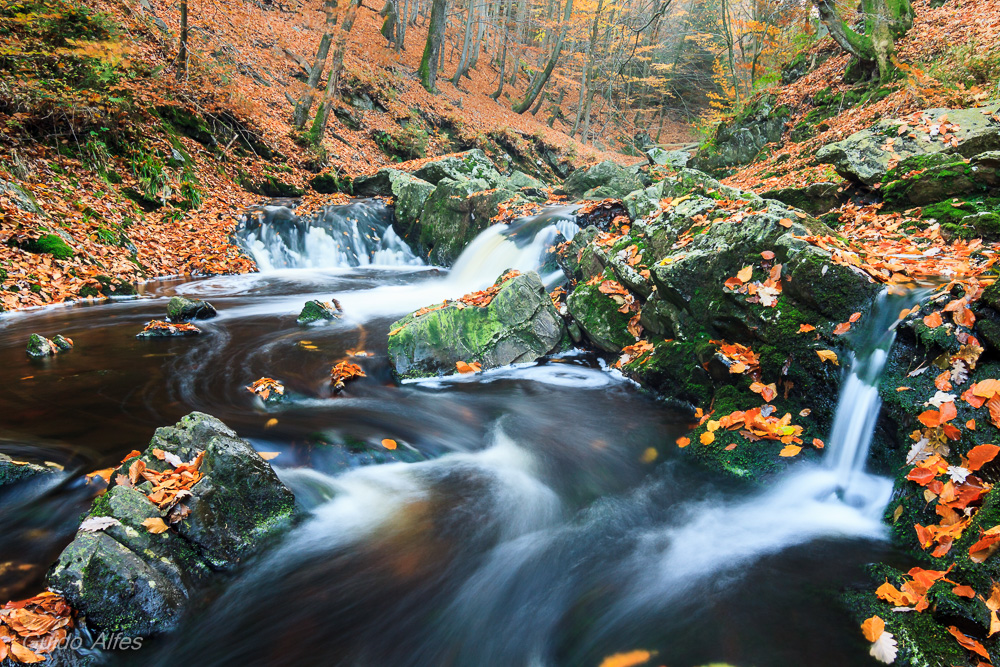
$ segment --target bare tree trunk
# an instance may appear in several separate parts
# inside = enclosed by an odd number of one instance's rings
[[[585,93],[589,92],[596,56],[598,31],[600,15],[603,8],[603,0],[599,0],[595,13],[587,53],[588,57],[587,62],[584,66],[581,81],[581,87],[576,118],[570,134],[572,138],[577,131],[584,112],[584,99]]]
[[[544,70],[535,76],[523,100],[518,104],[514,105],[513,110],[518,113],[523,113],[529,109],[548,81],[558,60],[569,25],[572,12],[573,0],[567,0],[561,29],[548,62]]]
[[[484,0],[477,5],[478,9],[476,16],[477,28],[477,35],[470,53],[470,60],[467,68],[464,74],[467,78],[472,78],[469,74],[469,70],[475,70],[483,45],[484,37],[488,24],[488,11]]]
[[[183,79],[187,72],[188,56],[188,0],[180,0],[180,33],[178,59],[178,67],[176,77],[178,80]]]
[[[406,28],[408,24],[408,19],[411,0],[405,0],[403,4],[397,28],[398,32],[398,38],[397,51],[400,52],[405,49],[404,43],[405,39]]]
[[[296,130],[301,130],[306,124],[314,102],[315,90],[319,83],[327,58],[332,39],[328,32],[323,35],[307,81],[307,87],[298,101],[293,112],[293,123]]]
[[[476,6],[476,0],[468,0],[469,4],[465,24],[462,52],[459,64],[451,81],[453,85],[458,86],[462,75],[465,73],[469,59],[469,52],[472,34],[473,16]]]
[[[447,0],[433,0],[427,40],[418,72],[423,86],[430,92],[435,92],[435,86],[441,51],[441,46],[446,25]]]
[[[508,0],[504,18],[504,26],[502,39],[503,41],[500,68],[498,88],[490,97],[497,101],[502,93],[505,81],[504,77],[507,58],[508,42],[508,34],[509,22],[514,0]]]
[[[340,73],[342,69],[347,37],[353,27],[358,7],[363,0],[350,0],[341,22],[336,38],[335,46],[326,88],[323,99],[318,109],[310,132],[312,142],[317,145],[321,145],[325,130],[333,105],[334,99],[337,95]]]

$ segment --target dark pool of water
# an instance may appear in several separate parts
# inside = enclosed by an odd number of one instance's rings
[[[144,449],[154,429],[197,409],[217,416],[263,451],[280,451],[273,463],[311,515],[280,544],[199,601],[186,626],[132,657],[144,664],[597,665],[609,653],[640,648],[658,651],[651,664],[675,667],[724,661],[737,665],[873,665],[857,626],[838,601],[837,590],[866,583],[860,566],[887,556],[874,527],[850,515],[805,514],[680,460],[672,443],[686,428],[686,418],[579,353],[538,365],[446,381],[397,385],[385,355],[386,333],[399,314],[442,299],[441,277],[429,271],[297,272],[152,284],[141,299],[99,305],[55,308],[0,318],[0,450],[19,458],[60,463],[67,472],[45,485],[17,488],[0,498],[0,598],[18,598],[38,592],[46,568],[72,536],[95,491],[82,474],[115,464],[131,449]],[[134,337],[148,319],[163,316],[167,297],[177,292],[210,299],[220,312],[195,339],[139,340]],[[305,300],[334,296],[344,302],[347,318],[324,327],[300,327],[294,319]],[[330,365],[361,348],[371,355],[357,360],[368,375],[334,398],[328,387]],[[31,332],[69,335],[77,344],[71,352],[43,361],[28,360],[23,348]],[[243,387],[263,375],[282,379],[292,399],[284,407],[267,409]],[[380,447],[384,437],[401,443],[394,453]],[[649,447],[661,451],[654,463],[643,459]]]

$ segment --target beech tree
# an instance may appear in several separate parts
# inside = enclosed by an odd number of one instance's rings
[[[883,81],[891,78],[896,68],[892,63],[892,57],[895,51],[895,40],[902,36],[912,27],[915,14],[910,0],[862,0],[863,31],[857,31],[842,17],[833,0],[814,0],[822,21],[827,26],[831,36],[842,49],[854,57],[857,65],[864,70],[877,69]]]
[[[435,92],[435,87],[438,67],[446,25],[447,13],[447,0],[433,0],[427,39],[418,71],[423,87],[431,92]]]
[[[551,76],[561,53],[572,14],[573,0],[566,0],[563,21],[560,31],[545,68],[534,76],[522,101],[512,107],[515,112],[523,113],[531,107]]]

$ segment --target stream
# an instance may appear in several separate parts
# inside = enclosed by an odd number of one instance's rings
[[[844,389],[822,463],[799,462],[765,489],[717,475],[688,461],[673,441],[687,431],[687,416],[667,407],[589,353],[575,350],[544,362],[443,379],[395,384],[385,352],[390,324],[409,311],[489,285],[506,268],[537,269],[554,239],[574,233],[573,208],[563,207],[483,232],[448,271],[428,266],[391,230],[389,214],[379,203],[358,202],[297,220],[281,207],[264,208],[236,233],[262,269],[260,274],[149,282],[138,299],[57,307],[0,317],[0,362],[6,386],[0,394],[0,450],[15,458],[59,464],[65,472],[0,494],[0,598],[18,599],[38,592],[47,567],[70,540],[94,493],[83,474],[116,464],[132,449],[144,449],[154,430],[196,410],[215,415],[264,452],[280,452],[272,463],[310,515],[271,549],[201,599],[183,627],[134,655],[116,654],[115,661],[147,665],[596,666],[608,655],[640,648],[657,652],[649,665],[832,666],[875,664],[857,625],[839,600],[839,590],[868,584],[864,563],[894,560],[881,519],[892,483],[863,471],[879,405],[875,389],[901,305],[891,296],[879,301],[859,328],[858,359],[845,360]],[[210,300],[219,312],[196,338],[136,340],[145,322],[161,318],[172,295]],[[329,390],[330,365],[361,349],[370,356],[355,359],[369,375],[335,398]],[[334,297],[343,305],[344,318],[323,326],[302,327],[294,322],[303,302]],[[23,349],[31,332],[73,337],[74,350],[46,360],[28,360]],[[263,375],[283,381],[292,400],[268,410],[244,387]],[[383,437],[400,443],[394,452],[380,446]],[[643,461],[650,447],[661,451],[654,463]]]

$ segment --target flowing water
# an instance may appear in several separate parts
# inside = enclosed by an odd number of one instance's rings
[[[394,235],[379,204],[330,208],[310,220],[291,219],[276,207],[247,222],[239,235],[265,270],[261,274],[153,283],[139,299],[47,309],[0,318],[0,363],[7,384],[0,396],[0,450],[19,458],[59,463],[66,472],[0,496],[0,598],[18,598],[37,591],[45,569],[71,537],[92,495],[81,473],[115,464],[132,448],[143,449],[153,430],[195,409],[216,415],[263,451],[281,452],[273,462],[309,516],[277,545],[220,588],[198,599],[187,623],[176,634],[151,642],[135,659],[146,665],[329,665],[596,666],[608,654],[640,648],[658,652],[651,664],[679,667],[726,661],[734,665],[873,665],[857,626],[838,602],[837,590],[867,583],[861,565],[895,557],[885,544],[881,520],[891,482],[866,473],[863,467],[879,407],[876,386],[900,305],[885,296],[858,325],[858,358],[850,359],[835,423],[822,464],[799,463],[764,491],[688,464],[672,442],[686,430],[686,415],[674,412],[583,352],[471,376],[395,384],[385,355],[390,323],[408,311],[488,285],[506,268],[539,268],[549,242],[574,232],[572,209],[559,209],[483,232],[448,272],[427,266]],[[173,294],[210,299],[220,312],[197,338],[141,341],[133,337],[147,320],[161,316]],[[330,365],[358,348],[371,353],[360,361],[369,376],[336,398],[327,389]],[[335,296],[343,304],[345,318],[324,326],[299,327],[294,319],[305,300]],[[33,332],[74,337],[76,349],[46,361],[29,361],[23,352],[27,335]],[[285,382],[291,401],[267,411],[243,387],[265,374]],[[642,461],[650,446],[662,452],[654,465]],[[384,437],[401,443],[393,453],[378,445]]]

